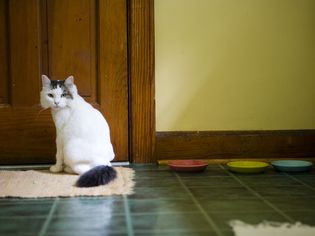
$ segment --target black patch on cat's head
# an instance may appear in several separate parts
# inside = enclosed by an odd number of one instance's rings
[[[51,80],[50,88],[53,89],[55,89],[59,87],[63,90],[63,94],[67,95],[66,96],[66,98],[73,99],[73,95],[71,94],[69,90],[65,85],[65,81],[63,80]]]
[[[58,87],[63,88],[61,87],[65,87],[64,82],[64,80],[51,80],[51,84],[50,85],[51,89],[56,89]]]

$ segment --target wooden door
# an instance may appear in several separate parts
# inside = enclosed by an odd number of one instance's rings
[[[27,163],[50,163],[54,161],[55,149],[55,129],[49,111],[40,112],[39,101],[39,93],[41,89],[40,74],[46,74],[53,79],[63,79],[72,74],[75,78],[79,93],[103,113],[110,125],[112,142],[116,153],[115,161],[123,161],[128,160],[128,92],[127,59],[127,18],[126,1],[120,0],[0,0],[0,160],[0,164]]]

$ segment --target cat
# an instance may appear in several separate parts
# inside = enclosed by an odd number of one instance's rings
[[[50,167],[50,172],[61,172],[63,171],[80,175],[76,183],[76,187],[91,187],[106,184],[113,180],[117,177],[117,173],[110,163],[115,156],[112,144],[111,145],[109,125],[101,113],[84,100],[78,93],[77,87],[74,83],[74,77],[70,76],[64,80],[50,80],[46,75],[42,75],[42,89],[40,93],[40,103],[44,110],[50,108],[56,130],[56,144],[57,148],[56,159],[56,164]]]

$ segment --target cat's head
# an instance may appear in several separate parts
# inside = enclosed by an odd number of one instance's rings
[[[66,80],[50,80],[46,75],[42,75],[42,89],[40,94],[40,98],[41,106],[45,109],[49,108],[56,109],[61,109],[66,107],[69,106],[77,94],[77,89],[74,83],[74,78],[73,76],[69,76]]]

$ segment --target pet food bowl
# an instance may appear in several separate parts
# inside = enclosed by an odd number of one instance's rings
[[[233,172],[240,173],[249,173],[247,174],[254,173],[259,173],[264,172],[269,165],[269,164],[265,162],[255,161],[233,161],[227,163],[228,169]]]
[[[308,171],[313,168],[313,163],[308,161],[298,160],[279,160],[275,161],[272,161],[271,163],[274,168],[279,171],[288,172],[301,172]]]
[[[176,160],[172,161],[168,164],[171,170],[173,170],[179,172],[200,172],[205,170],[208,165],[208,163],[204,161],[198,160]]]

